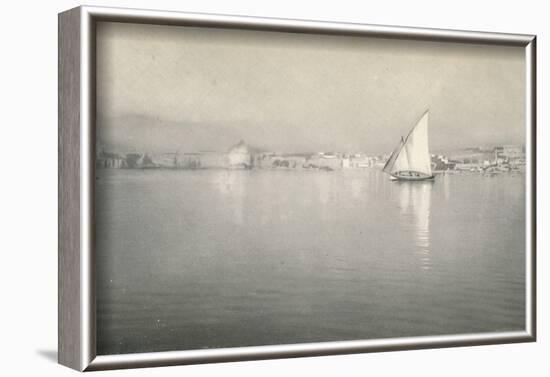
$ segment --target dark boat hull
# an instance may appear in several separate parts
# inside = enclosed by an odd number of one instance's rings
[[[401,171],[391,174],[391,176],[393,180],[402,181],[422,181],[433,180],[436,178],[432,175],[429,175],[424,173],[413,171]]]

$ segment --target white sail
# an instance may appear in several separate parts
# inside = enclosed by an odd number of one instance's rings
[[[408,158],[410,170],[411,170],[430,175],[432,174],[431,167],[431,157],[429,152],[428,139],[428,123],[429,113],[426,112],[410,133],[405,142],[405,150]]]
[[[393,166],[391,170],[391,174],[392,174],[399,171],[407,171],[411,170],[407,152],[406,151],[406,144],[404,141],[403,144],[396,158]]]
[[[391,174],[403,171],[412,171],[425,174],[429,176],[432,176],[431,163],[431,157],[429,152],[428,139],[428,124],[429,116],[427,111],[413,128],[405,140],[391,168],[389,168]]]
[[[399,143],[395,149],[394,149],[382,170],[387,173],[391,174],[393,167],[398,156],[404,144],[404,141],[402,137]]]

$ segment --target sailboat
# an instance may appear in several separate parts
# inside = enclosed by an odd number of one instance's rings
[[[386,173],[390,175],[392,180],[419,181],[430,180],[434,179],[431,167],[431,159],[428,142],[428,131],[429,111],[426,111],[409,133],[406,138],[402,137],[399,143],[390,156],[382,170]]]

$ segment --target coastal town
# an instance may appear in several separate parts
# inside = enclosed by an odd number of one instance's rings
[[[96,156],[96,168],[101,169],[274,169],[297,170],[316,170],[330,171],[346,169],[381,169],[388,159],[390,155],[374,155],[363,152],[321,152],[299,153],[283,153],[264,151],[253,147],[241,140],[224,152],[214,151],[153,153],[139,152],[124,153],[107,151],[103,148],[99,148]],[[489,175],[511,172],[524,172],[526,162],[524,145],[503,145],[491,147],[471,147],[443,153],[431,154],[432,170],[436,173],[481,173]]]

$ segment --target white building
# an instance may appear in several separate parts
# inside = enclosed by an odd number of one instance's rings
[[[252,155],[249,147],[241,140],[239,143],[229,149],[227,156],[228,156],[228,162],[230,168],[236,168],[247,169],[252,167]]]

